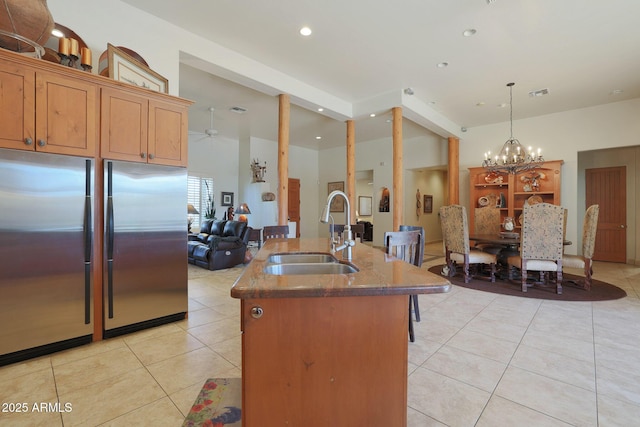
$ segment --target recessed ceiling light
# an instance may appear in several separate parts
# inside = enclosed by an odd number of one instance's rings
[[[623,93],[623,90],[619,89],[615,89],[610,92],[611,95],[618,95]]]
[[[414,93],[414,90],[410,87],[404,89],[404,93],[407,95],[414,95],[415,91]]]
[[[502,103],[497,105],[499,106],[497,107],[501,108],[505,108],[508,104],[504,103]]]
[[[375,113],[371,113],[370,116],[370,117],[374,118],[372,117],[376,117],[376,114]]]
[[[547,95],[549,94],[549,89],[547,88],[544,89],[536,90],[529,92],[529,96],[532,97],[537,97]]]
[[[300,29],[300,34],[304,36],[308,36],[311,35],[312,31],[309,27],[305,26]]]
[[[55,37],[64,37],[64,33],[58,29],[54,28],[51,32],[51,34]]]
[[[483,101],[476,103],[476,106],[481,107],[485,105],[485,102],[481,102]]]
[[[316,140],[320,140],[323,138],[320,136],[316,136],[315,138]]]
[[[448,62],[440,62],[442,63],[438,63],[437,66],[439,68],[445,68],[449,65]]]
[[[477,29],[467,29],[463,31],[463,36],[468,37],[475,35],[477,31],[475,30]]]
[[[319,112],[323,112],[324,110],[325,109],[321,107],[316,110]]]

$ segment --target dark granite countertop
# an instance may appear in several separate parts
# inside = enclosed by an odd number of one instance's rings
[[[311,238],[309,239],[269,239],[232,287],[230,296],[241,299],[258,298],[332,297],[343,296],[382,296],[386,295],[443,293],[450,291],[451,285],[446,278],[434,274],[387,255],[381,250],[359,243],[354,246],[350,263],[358,268],[360,272],[349,274],[285,275],[280,276],[267,274],[263,271],[271,254],[293,252],[319,252],[330,253],[329,238]],[[338,260],[342,262],[342,251],[333,254]]]

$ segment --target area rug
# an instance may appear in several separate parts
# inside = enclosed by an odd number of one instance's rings
[[[515,280],[511,281],[506,279],[502,280],[497,278],[495,283],[491,283],[488,279],[481,278],[477,279],[472,278],[469,283],[464,283],[464,278],[462,272],[457,272],[456,276],[448,278],[451,283],[461,287],[500,294],[529,298],[568,301],[598,301],[613,300],[623,298],[627,296],[626,292],[622,289],[608,283],[593,279],[590,291],[583,290],[570,282],[573,281],[582,281],[585,277],[564,273],[563,276],[563,293],[560,295],[556,294],[556,289],[555,285],[545,287],[537,286],[529,287],[527,292],[522,292],[520,282]],[[440,275],[445,264],[429,268],[430,272]]]
[[[241,378],[210,378],[205,383],[184,422],[182,427],[221,427],[226,426],[241,427],[241,401],[242,397],[241,388]]]

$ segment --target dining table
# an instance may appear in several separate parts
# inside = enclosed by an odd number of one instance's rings
[[[479,243],[487,243],[496,246],[501,246],[503,247],[497,255],[498,265],[502,267],[507,266],[507,257],[521,254],[520,253],[520,245],[521,239],[519,235],[516,237],[507,236],[500,234],[469,234],[469,240]],[[571,241],[565,239],[563,242],[564,245],[572,245]],[[503,267],[498,269],[504,271]],[[504,276],[501,273],[500,276]]]

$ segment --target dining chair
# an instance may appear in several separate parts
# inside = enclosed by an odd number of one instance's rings
[[[288,238],[289,232],[289,225],[276,225],[274,226],[264,226],[263,231],[263,240],[266,241],[267,239],[278,238]]]
[[[585,279],[583,284],[573,282],[586,290],[591,290],[592,274],[592,258],[594,253],[597,227],[599,212],[599,205],[595,204],[588,207],[583,220],[582,241],[582,255],[563,255],[562,262],[562,267],[584,269]]]
[[[500,232],[500,209],[493,206],[485,206],[487,207],[475,208],[474,213],[474,220],[475,234],[485,234],[498,235]],[[489,243],[475,243],[474,248],[493,254],[498,255],[503,248],[502,246],[493,245]]]
[[[361,243],[363,242],[365,228],[364,224],[353,224],[350,226],[353,238],[359,238]],[[329,231],[332,235],[336,235],[341,238],[344,231],[344,224],[329,224]]]
[[[528,271],[539,271],[542,283],[546,272],[555,272],[556,294],[562,294],[563,235],[564,209],[560,206],[544,203],[539,203],[534,205],[523,205],[523,220],[521,236],[520,254],[508,257],[509,279],[513,280],[513,272],[515,268],[519,268],[521,272],[521,284],[523,292],[527,292],[528,284]]]
[[[420,233],[417,229],[416,231],[385,232],[384,237],[384,245],[386,253],[418,267],[422,265],[421,252],[420,247],[424,247]],[[409,337],[411,342],[415,342],[415,337],[413,325],[412,306],[412,302],[417,305],[417,295],[409,295],[409,308],[408,323]]]
[[[470,248],[469,239],[469,233],[467,215],[465,207],[460,205],[451,205],[449,206],[441,206],[439,211],[443,237],[445,248],[445,257],[447,265],[449,277],[455,276],[455,264],[463,264],[464,282],[469,283],[471,276],[469,272],[469,268],[470,264],[485,264],[490,266],[490,281],[495,283],[496,261],[496,255]]]
[[[421,267],[424,259],[425,241],[425,232],[424,228],[420,226],[404,225],[399,225],[399,231],[416,231],[420,232],[421,239],[421,243],[418,247],[418,252],[414,265]],[[410,306],[413,306],[413,311],[416,321],[419,322],[421,321],[420,315],[418,295],[414,294],[410,296]]]

